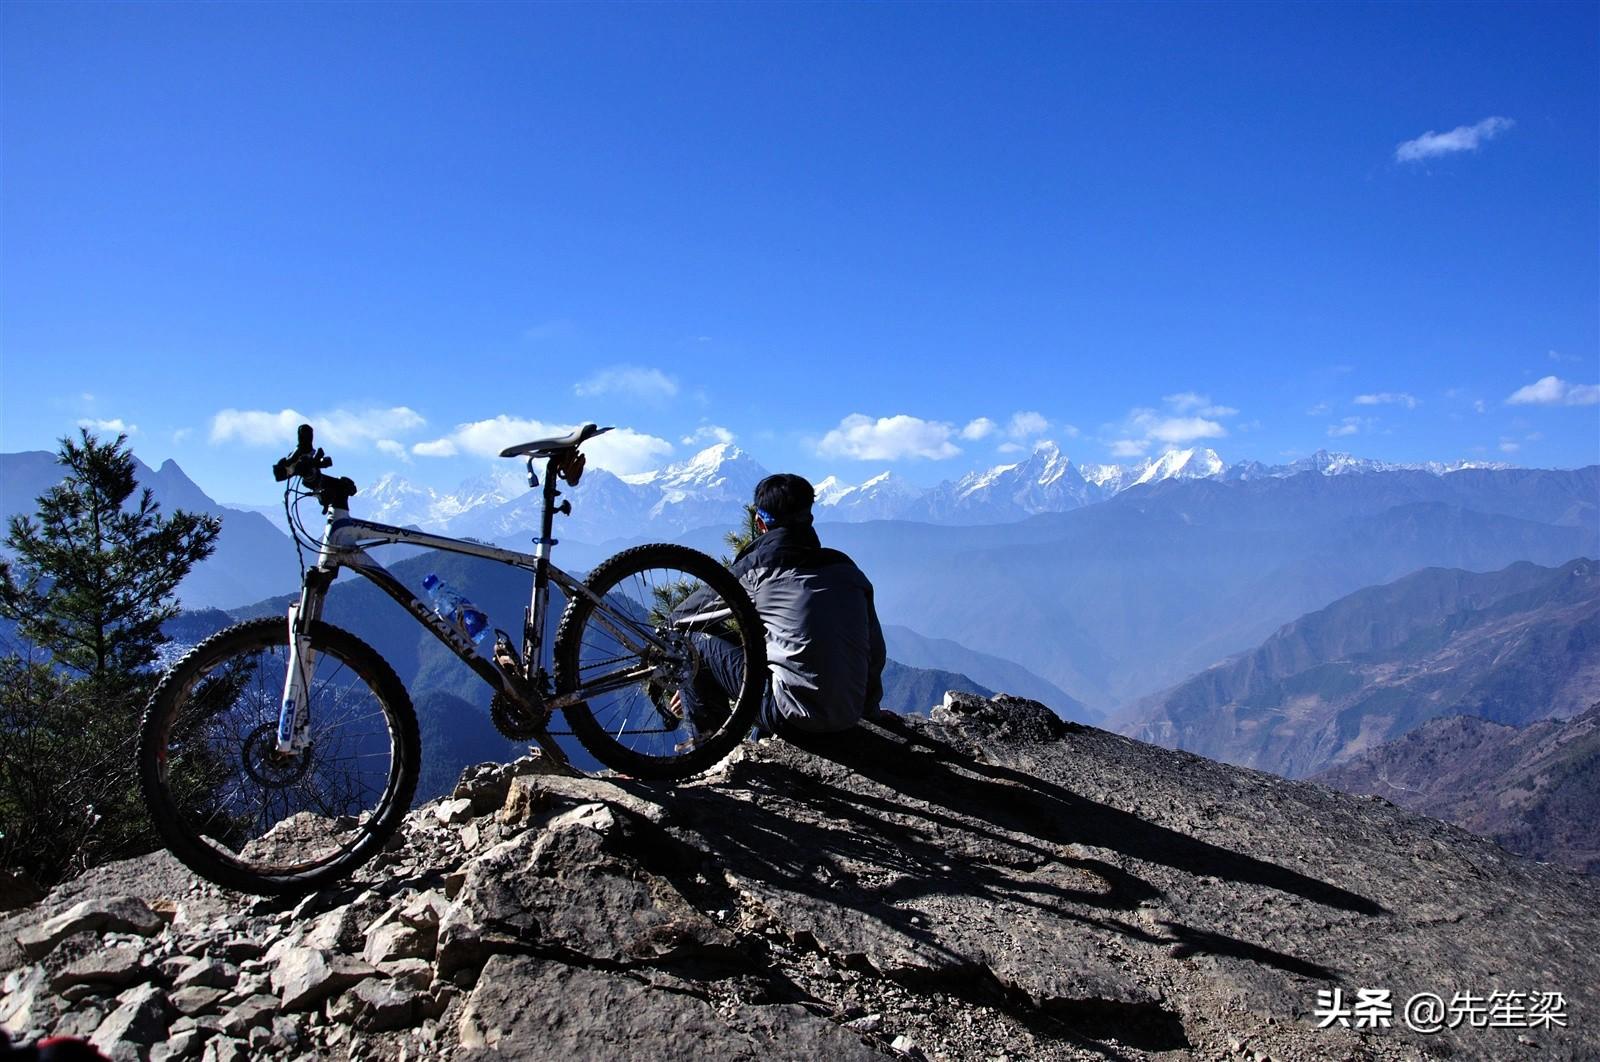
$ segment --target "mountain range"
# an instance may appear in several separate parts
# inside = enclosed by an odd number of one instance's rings
[[[1206,451],[1181,451],[1116,474],[1103,467],[1084,472],[1050,447],[1041,447],[1026,462],[991,470],[941,494],[976,505],[986,496],[1014,507],[1075,504],[1070,494],[1039,494],[1077,483],[1108,489],[1130,476],[1137,481],[1101,501],[1003,523],[940,523],[906,520],[828,521],[854,511],[831,484],[821,506],[823,539],[853,555],[874,582],[882,621],[1018,666],[1058,691],[1034,690],[1064,712],[1086,719],[1160,690],[1259,642],[1282,625],[1357,590],[1434,565],[1488,572],[1522,559],[1546,566],[1600,553],[1600,467],[1575,470],[1398,468],[1332,454],[1277,468],[1222,464]],[[743,519],[743,504],[763,468],[725,443],[677,466],[624,479],[591,469],[574,492],[581,504],[557,525],[560,565],[579,573],[630,540],[585,544],[629,525],[718,554],[727,552],[723,535]],[[163,504],[219,513],[225,522],[219,550],[179,589],[186,607],[238,607],[289,591],[299,582],[293,547],[262,515],[216,504],[169,462],[139,471]],[[431,512],[454,533],[522,542],[530,492],[493,504],[505,485],[486,481],[449,499],[433,498]],[[52,454],[0,454],[5,512],[32,511],[32,500],[60,475]],[[384,499],[419,497],[392,479],[356,496],[356,511],[405,523],[408,515]],[[1007,688],[966,671],[965,662],[942,656],[927,665],[966,675],[987,688]],[[896,492],[892,477],[876,477],[860,495],[887,498]],[[928,516],[954,511],[928,500],[924,497]]]
[[[1162,482],[1213,479],[1225,482],[1288,477],[1310,472],[1328,476],[1415,470],[1438,476],[1465,469],[1507,467],[1478,462],[1393,464],[1322,451],[1292,463],[1270,466],[1252,460],[1227,466],[1213,449],[1197,448],[1170,451],[1129,465],[1076,464],[1052,442],[1041,442],[1025,460],[977,471],[924,490],[888,470],[854,485],[831,475],[816,484],[817,520],[853,522],[899,519],[946,525],[1007,523],[1041,513],[1065,512],[1111,498],[1128,490]],[[661,470],[621,476],[591,468],[571,494],[574,512],[560,527],[568,539],[591,544],[676,534],[703,527],[736,525],[766,468],[732,443],[718,443]],[[539,499],[520,470],[475,478],[444,494],[389,473],[358,495],[351,508],[356,515],[384,522],[507,543],[524,539],[537,524]]]
[[[1580,715],[1513,726],[1466,714],[1430,720],[1404,737],[1358,754],[1339,766],[1313,776],[1314,780],[1350,793],[1380,797],[1410,810],[1452,822],[1517,854],[1544,861],[1561,863],[1600,876],[1600,704],[1599,700]]]
[[[1291,777],[1303,777],[1339,764],[1445,715],[1468,715],[1511,726],[1576,715],[1600,698],[1600,562],[1581,558],[1552,569],[1524,562],[1488,574],[1433,567],[1350,595],[1284,626],[1258,646],[1130,709],[1122,724],[1126,733],[1169,746]]]
[[[213,555],[195,567],[179,587],[178,595],[186,608],[235,606],[297,586],[299,575],[292,544],[276,524],[260,512],[222,505],[209,498],[170,458],[154,470],[135,457],[136,478],[141,487],[149,488],[166,513],[179,509],[218,516],[223,524]],[[35,513],[37,498],[62,480],[63,470],[54,452],[26,451],[0,455],[0,517]]]

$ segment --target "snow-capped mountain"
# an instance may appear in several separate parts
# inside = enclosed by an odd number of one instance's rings
[[[999,465],[940,485],[927,492],[909,512],[912,517],[938,523],[977,524],[1019,519],[1036,513],[1074,509],[1109,496],[1106,489],[1089,482],[1077,466],[1052,442],[1041,442],[1026,460],[1013,464]]]
[[[886,471],[854,486],[842,482],[835,476],[829,476],[816,486],[816,503],[819,509],[818,518],[854,522],[878,519],[892,519],[904,516],[923,494],[922,490],[901,477]]]
[[[1155,458],[1148,459],[1135,468],[1141,469],[1131,485],[1159,482],[1170,479],[1191,479],[1216,477],[1223,473],[1225,466],[1219,455],[1209,448],[1193,448],[1180,451],[1169,451]]]
[[[1066,511],[1102,501],[1128,490],[1167,482],[1212,479],[1230,482],[1308,474],[1335,476],[1412,470],[1442,475],[1465,468],[1508,467],[1484,462],[1395,464],[1324,451],[1278,466],[1249,460],[1228,466],[1214,450],[1201,447],[1170,451],[1130,464],[1075,464],[1055,443],[1042,442],[1024,460],[995,466],[925,489],[886,471],[855,485],[830,475],[816,484],[817,518],[822,521],[857,522],[884,519],[906,519],[943,524],[1005,523],[1041,513]],[[566,491],[575,511],[557,525],[562,537],[589,543],[674,535],[697,528],[737,525],[755,486],[768,471],[738,446],[721,442],[662,469],[620,476],[591,467],[577,488]],[[483,476],[444,494],[388,474],[354,500],[358,516],[509,544],[522,543],[536,531],[540,500],[518,473]]]

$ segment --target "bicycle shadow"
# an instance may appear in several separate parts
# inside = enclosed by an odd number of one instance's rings
[[[795,939],[909,984],[918,982],[1006,1010],[1041,1032],[1115,1055],[1093,1032],[1103,1027],[1122,1043],[1152,1051],[1188,1046],[1178,1015],[1155,1001],[1088,998],[1019,999],[1017,983],[997,977],[994,958],[1035,932],[1060,948],[1034,961],[1061,965],[1087,984],[1121,972],[1093,953],[1108,933],[1178,958],[1202,954],[1247,961],[1311,980],[1339,982],[1339,972],[1322,964],[1216,931],[1153,918],[1142,908],[1163,895],[1160,887],[1126,867],[1082,850],[1089,847],[1183,872],[1275,888],[1341,910],[1376,916],[1383,909],[1370,900],[1315,878],[1151,823],[1014,769],[977,760],[959,748],[903,724],[894,731],[866,725],[845,734],[762,745],[714,785],[682,788],[676,801],[680,822],[701,834],[733,880],[762,899]]]
[[[867,724],[845,735],[805,736],[794,743],[812,754],[840,764],[865,777],[932,804],[961,807],[973,815],[985,814],[993,823],[1049,841],[1107,849],[1199,877],[1207,876],[1270,888],[1337,909],[1370,916],[1386,914],[1384,907],[1365,897],[1303,873],[1202,840],[1077,794],[1055,783],[1009,767],[977,759],[949,743],[921,732],[899,719],[889,719],[881,726]]]

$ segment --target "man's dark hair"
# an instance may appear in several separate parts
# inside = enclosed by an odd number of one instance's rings
[[[796,474],[781,473],[766,477],[757,484],[754,493],[754,504],[771,518],[767,520],[768,527],[803,526],[812,524],[812,509],[815,493],[811,482]]]

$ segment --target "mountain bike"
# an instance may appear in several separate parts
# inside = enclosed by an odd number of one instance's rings
[[[295,450],[274,465],[297,549],[316,551],[287,617],[254,619],[222,630],[188,652],[162,679],[143,715],[138,752],[142,792],[161,837],[176,856],[199,875],[226,887],[268,895],[304,893],[342,879],[383,848],[410,807],[421,769],[418,724],[408,693],[388,662],[355,635],[323,621],[324,604],[337,574],[347,569],[373,582],[491,686],[493,720],[507,737],[535,742],[555,771],[579,774],[548,730],[558,709],[577,738],[602,764],[639,779],[682,779],[709,769],[738,745],[754,721],[766,680],[764,630],[752,601],[736,578],[711,557],[679,545],[657,544],[629,548],[602,562],[581,581],[552,564],[554,517],[572,513],[557,484],[577,485],[585,465],[581,445],[610,429],[588,424],[569,434],[508,447],[501,457],[525,458],[530,488],[543,486],[540,527],[533,554],[355,518],[348,511],[355,483],[323,473],[333,463],[302,424]],[[485,656],[458,616],[440,616],[367,551],[391,542],[464,554],[533,573],[519,651],[505,631],[495,629],[493,652]],[[702,648],[711,637],[738,648],[732,684],[720,676],[725,702],[709,712],[684,713],[673,695],[702,679]],[[299,502],[315,497],[326,518],[320,538],[311,536],[298,516]],[[544,644],[552,583],[567,601],[549,653]]]

